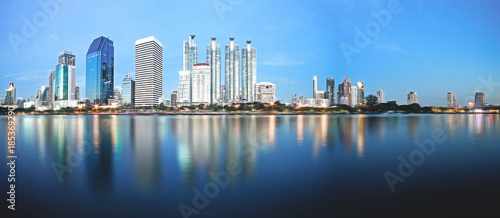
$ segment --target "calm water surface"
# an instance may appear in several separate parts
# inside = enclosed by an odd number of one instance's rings
[[[114,116],[18,116],[17,124],[16,214],[58,217],[124,217],[135,216],[148,217],[182,217],[179,208],[181,204],[199,213],[190,217],[339,217],[363,215],[373,216],[458,215],[476,215],[488,212],[499,212],[498,201],[500,194],[500,115],[318,115],[278,116]],[[0,140],[4,146],[0,153],[1,158],[6,162],[7,118],[3,115],[0,119]],[[427,153],[422,152],[415,140],[435,143],[435,149]],[[387,171],[400,178],[392,191],[384,175]],[[8,191],[6,165],[2,164],[1,192]],[[402,175],[398,171],[410,172],[408,166],[401,167],[401,158],[410,161],[411,175]],[[438,142],[433,139],[432,133],[442,136]],[[1,209],[5,214],[5,193]]]

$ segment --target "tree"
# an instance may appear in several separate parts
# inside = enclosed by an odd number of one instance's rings
[[[376,105],[378,104],[378,98],[376,96],[372,95],[368,95],[366,98],[366,106],[367,106],[369,110],[374,110]]]

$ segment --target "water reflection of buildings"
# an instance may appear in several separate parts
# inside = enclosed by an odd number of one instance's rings
[[[154,188],[158,186],[161,178],[161,147],[162,145],[159,140],[160,137],[158,129],[158,118],[153,116],[143,116],[139,117],[134,117],[134,133],[134,165],[135,175],[134,177],[139,187],[146,188]]]

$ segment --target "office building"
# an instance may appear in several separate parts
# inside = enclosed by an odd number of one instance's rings
[[[179,71],[179,78],[178,89],[177,104],[184,106],[189,106],[191,102],[191,72],[189,71]]]
[[[316,92],[314,98],[317,99],[324,99],[325,97],[325,92],[321,90],[317,91]]]
[[[171,94],[171,105],[172,107],[176,107],[177,105],[177,97],[178,93],[177,91],[173,91]]]
[[[122,82],[122,94],[121,92],[122,102],[123,106],[134,106],[135,102],[135,82],[130,73],[129,73],[125,75],[125,77]]]
[[[198,63],[198,51],[196,43],[194,41],[195,35],[190,35],[189,40],[187,41],[183,41],[183,71],[191,71],[193,66],[193,65]]]
[[[75,86],[75,100],[80,100],[80,91],[79,86]]]
[[[407,96],[407,103],[408,105],[413,104],[418,104],[418,96],[417,92],[412,91],[411,90]]]
[[[75,73],[76,69],[75,66],[76,60],[74,54],[70,52],[64,51],[59,56],[58,60],[58,64],[56,67],[54,78],[54,101],[60,101],[75,100]]]
[[[252,47],[251,41],[247,41],[246,47],[242,49],[242,59],[241,64],[242,70],[241,75],[242,73],[242,100],[249,102],[254,102],[255,90],[255,85],[257,82],[257,71],[256,48]]]
[[[329,102],[330,106],[336,105],[335,104],[335,79],[333,78],[328,77],[327,79],[326,77],[326,92],[324,93],[328,93],[327,95]]]
[[[357,85],[357,105],[359,106],[363,106],[364,104],[364,82],[358,82]]]
[[[191,74],[191,92],[192,104],[196,105],[203,104],[207,105],[210,104],[211,98],[211,84],[210,65],[206,63],[199,63],[194,65]]]
[[[211,84],[211,89],[210,93],[211,97],[210,104],[217,104],[221,103],[222,98],[221,83],[221,46],[216,43],[216,39],[214,36],[211,40],[211,44],[207,45],[207,62],[210,66]]]
[[[135,106],[158,106],[159,99],[162,95],[163,91],[163,46],[161,42],[153,36],[151,36],[146,38],[140,39],[135,42]]]
[[[297,96],[298,95],[294,94],[292,96],[292,105],[294,106],[298,104],[297,100]]]
[[[114,81],[114,48],[113,41],[104,35],[93,40],[87,52],[86,59],[86,78],[85,91],[86,97],[91,103],[95,104],[106,105],[108,104],[107,100],[113,98]]]
[[[450,108],[457,108],[457,101],[455,96],[456,95],[450,92],[448,92],[447,97],[447,107]]]
[[[225,101],[229,103],[240,102],[240,75],[239,52],[239,45],[235,44],[234,40],[231,36],[229,44],[225,46],[225,93],[226,97]]]
[[[255,92],[254,101],[262,103],[272,103],[276,101],[276,94],[275,90],[276,90],[275,84],[268,82],[262,82],[254,84],[254,88]]]
[[[352,85],[350,81],[348,76],[346,75],[345,79],[344,79],[343,83],[339,84],[337,92],[337,98],[338,104],[352,105],[351,102],[351,87]]]
[[[383,103],[385,103],[385,92],[381,89],[377,91],[377,100],[378,104]]]
[[[55,71],[51,71],[51,73],[49,77],[49,106],[47,107],[51,108],[53,107],[54,95],[54,83],[55,75]]]
[[[358,106],[358,87],[353,85],[350,90],[350,95],[349,106],[353,107],[353,108]]]
[[[315,76],[317,75],[313,76],[313,93],[312,97],[315,98],[316,98],[317,86],[317,76]]]
[[[481,92],[476,92],[475,95],[475,107],[482,107],[486,106],[485,95],[485,93]]]
[[[5,105],[15,105],[16,103],[16,88],[14,87],[14,83],[10,83],[9,86],[9,88],[5,89]]]

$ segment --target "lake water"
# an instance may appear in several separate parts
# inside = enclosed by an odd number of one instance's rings
[[[180,207],[192,217],[332,217],[359,216],[476,215],[499,210],[500,184],[500,116],[483,114],[457,115],[321,115],[175,116],[17,116],[16,216],[26,215],[52,217],[183,217]],[[7,116],[0,116],[0,142],[7,143]],[[6,164],[2,164],[0,188],[4,193],[8,191]],[[3,146],[0,156],[7,163],[7,145]],[[2,214],[7,213],[5,200],[8,196],[3,194]]]

